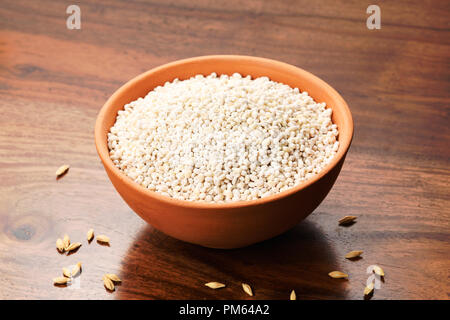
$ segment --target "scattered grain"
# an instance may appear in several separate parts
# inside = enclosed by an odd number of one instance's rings
[[[98,235],[96,238],[98,243],[99,242],[105,244],[109,244],[110,240],[110,238],[104,235]]]
[[[57,250],[61,253],[63,253],[65,249],[65,247],[64,243],[62,239],[58,238],[56,242],[56,246]]]
[[[354,258],[360,257],[363,252],[364,251],[358,250],[353,250],[355,251],[351,251],[345,255],[345,258],[348,259],[356,259]]]
[[[204,285],[212,289],[217,289],[225,287],[226,285],[222,283],[216,282],[209,282]]]
[[[68,165],[63,165],[59,167],[56,171],[56,176],[59,177],[60,177],[65,174],[69,170],[70,166]]]
[[[356,216],[345,216],[339,220],[339,225],[349,225],[353,223],[354,223],[357,218]]]
[[[338,279],[343,278],[348,278],[348,275],[347,274],[340,271],[333,271],[328,274],[330,277]]]
[[[386,276],[385,275],[384,270],[380,267],[376,265],[373,267],[373,271],[378,275],[382,277]]]
[[[63,238],[64,249],[67,250],[67,249],[70,245],[70,239],[68,235],[66,233]]]
[[[109,273],[111,274],[105,274],[104,276],[108,278],[114,282],[121,282],[121,280],[117,275],[113,274]]]
[[[294,290],[292,290],[290,296],[290,300],[296,300],[296,294]]]
[[[115,289],[115,287],[113,281],[104,275],[102,279],[103,279],[103,281],[105,288],[111,291],[114,291]]]
[[[371,295],[373,293],[374,287],[374,283],[372,283],[374,282],[370,283],[365,287],[364,291],[364,295],[367,296]]]
[[[87,241],[90,242],[91,242],[94,236],[94,231],[95,230],[91,229],[87,232]]]
[[[78,262],[74,267],[72,270],[72,277],[74,277],[81,272],[81,262]]]
[[[74,243],[70,244],[66,250],[68,252],[74,251],[75,250],[79,248],[82,244],[79,242]]]
[[[250,296],[253,296],[253,294],[251,286],[245,283],[242,283],[242,287],[245,293],[246,293]]]
[[[63,267],[62,270],[64,277],[71,278],[71,274],[69,270],[67,268]]]
[[[57,277],[53,279],[53,283],[56,284],[61,285],[66,284],[71,280],[67,277],[63,277],[65,276],[61,277]]]

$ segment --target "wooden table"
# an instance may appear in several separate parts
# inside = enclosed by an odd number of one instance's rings
[[[245,1],[167,1],[76,1],[81,9],[81,30],[66,29],[68,1],[2,1],[0,8],[0,299],[253,299],[243,293],[240,285],[243,281],[252,285],[256,299],[287,299],[294,288],[299,299],[362,299],[369,266],[376,264],[384,268],[387,277],[372,299],[449,299],[450,192],[449,69],[450,42],[448,1],[399,1],[381,2],[381,30],[368,30],[366,25],[368,1]],[[218,53],[254,55],[276,59],[299,66],[319,76],[339,91],[351,107],[355,123],[354,140],[341,174],[329,195],[311,216],[287,233],[269,241],[238,250],[213,250],[181,242],[164,235],[145,223],[127,207],[109,182],[95,151],[93,133],[97,113],[108,97],[127,80],[155,66],[181,58]],[[69,266],[79,261],[84,263],[78,288],[53,286],[52,278],[60,275],[62,266]],[[54,241],[65,233],[84,245],[71,256],[57,254]],[[118,274],[124,281],[113,294],[104,290],[101,278],[106,271]],[[88,228],[111,237],[111,247],[85,242]],[[339,227],[336,221],[344,215],[358,215],[358,222],[350,227]],[[72,165],[69,173],[57,182],[53,172],[64,163]],[[327,275],[332,269],[349,273],[349,281],[333,280]],[[347,261],[344,256],[349,250],[364,249],[363,259]],[[208,281],[226,282],[227,288],[215,291],[203,286]]]

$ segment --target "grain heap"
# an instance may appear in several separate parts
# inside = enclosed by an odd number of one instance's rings
[[[199,75],[183,81],[176,79],[154,89],[144,98],[140,98],[128,104],[119,112],[115,123],[108,134],[108,143],[111,158],[115,165],[134,181],[148,189],[177,199],[212,202],[225,202],[256,199],[276,194],[294,186],[320,172],[336,154],[339,145],[337,140],[338,132],[337,127],[331,120],[332,110],[323,103],[317,103],[307,93],[270,80],[266,77],[252,79],[236,73],[231,76],[212,74],[206,77]]]

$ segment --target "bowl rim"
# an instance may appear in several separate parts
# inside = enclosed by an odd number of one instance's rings
[[[104,166],[127,186],[136,192],[150,198],[155,198],[159,201],[167,204],[184,208],[195,209],[225,209],[255,206],[275,201],[287,197],[304,189],[313,184],[322,178],[338,164],[346,154],[352,141],[354,128],[352,116],[349,108],[346,102],[338,92],[322,79],[303,69],[286,63],[271,59],[253,56],[237,55],[206,55],[173,61],[153,68],[129,80],[112,94],[102,107],[96,119],[94,136],[97,152]],[[147,189],[135,182],[119,169],[114,164],[109,155],[109,149],[107,143],[107,135],[102,135],[102,125],[106,116],[114,106],[114,101],[119,95],[128,90],[137,83],[157,72],[172,67],[195,62],[201,62],[219,59],[233,61],[259,62],[271,64],[275,68],[291,69],[319,85],[331,96],[335,103],[340,105],[340,113],[343,114],[345,131],[339,128],[339,147],[337,153],[333,158],[319,173],[295,186],[281,192],[265,197],[253,200],[244,200],[218,203],[214,202],[182,200],[170,197]]]

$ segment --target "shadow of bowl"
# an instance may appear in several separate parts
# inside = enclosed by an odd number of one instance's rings
[[[304,221],[289,231],[275,238],[245,248],[228,250],[212,249],[194,245],[174,239],[149,226],[144,227],[129,249],[122,263],[121,273],[128,275],[117,294],[118,299],[288,299],[291,290],[296,290],[297,299],[345,299],[346,281],[337,281],[328,277],[330,270],[339,270],[331,244],[327,241],[319,227],[310,221]],[[217,290],[208,289],[203,284],[213,281],[225,283],[227,287]],[[248,296],[242,291],[241,282],[251,284],[255,297]]]

